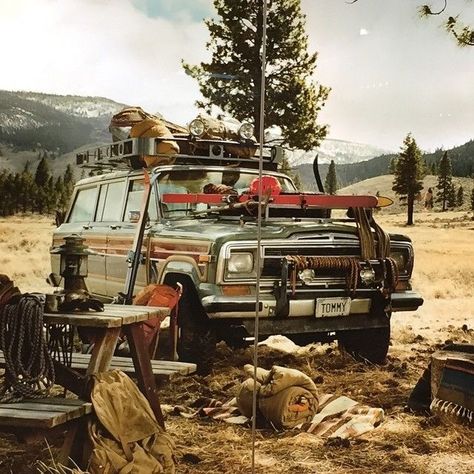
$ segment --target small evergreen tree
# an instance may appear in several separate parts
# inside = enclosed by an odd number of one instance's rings
[[[471,210],[473,210],[474,211],[474,186],[471,192],[471,200],[470,198]]]
[[[326,177],[325,182],[325,192],[332,195],[336,194],[337,188],[337,178],[335,164],[334,160],[331,160]]]
[[[457,202],[457,198],[456,191],[454,184],[452,184],[448,192],[447,199],[447,204],[448,208],[452,208],[456,207]]]
[[[457,192],[456,201],[458,207],[462,207],[462,206],[464,203],[464,192],[463,187],[461,184]]]
[[[407,204],[407,225],[413,225],[413,215],[415,198],[423,188],[423,184],[422,180],[424,175],[424,168],[421,156],[421,152],[417,145],[415,140],[409,133],[405,139],[401,151],[396,167],[392,190],[398,194],[402,200],[406,200]]]
[[[36,185],[42,188],[44,188],[47,184],[50,176],[49,167],[47,162],[45,158],[43,157],[38,164],[36,171],[34,180],[35,180]]]
[[[438,168],[438,182],[436,187],[438,191],[436,202],[441,203],[442,207],[442,211],[446,211],[449,197],[452,192],[452,168],[451,161],[449,157],[447,152],[445,151],[442,158],[439,163]]]

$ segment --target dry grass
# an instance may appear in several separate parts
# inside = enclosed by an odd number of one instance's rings
[[[23,292],[32,291],[46,291],[48,287],[45,283],[45,279],[49,272],[49,250],[51,243],[51,237],[54,227],[52,217],[24,216],[22,217],[0,218],[0,273],[6,274],[13,279]]]
[[[472,243],[474,224],[469,213],[425,213],[417,215],[417,224],[410,228],[404,226],[404,215],[379,215],[378,220],[390,231],[411,235],[416,251],[414,286],[426,299],[424,306],[415,313],[401,313],[394,315],[392,345],[387,365],[380,367],[360,364],[338,352],[333,344],[304,355],[284,355],[262,348],[259,352],[260,365],[268,368],[274,363],[300,369],[314,379],[321,392],[344,394],[369,405],[383,407],[387,415],[385,423],[372,432],[348,443],[330,444],[310,434],[294,432],[276,432],[270,429],[260,429],[257,434],[256,468],[258,473],[316,473],[321,472],[361,474],[374,473],[465,474],[474,472],[474,458],[472,452],[472,432],[460,426],[443,424],[436,418],[417,417],[405,412],[404,406],[410,391],[425,367],[431,353],[447,340],[474,342],[474,247]],[[177,472],[186,474],[215,473],[249,473],[251,463],[251,434],[248,428],[200,418],[187,419],[170,415],[165,422],[177,445]],[[48,272],[50,235],[53,229],[48,218],[35,222],[33,218],[0,220],[0,272],[13,275],[23,291],[44,288],[44,277]],[[252,361],[252,349],[234,351],[221,344],[218,348],[219,359],[212,374],[206,377],[193,376],[180,379],[164,387],[160,393],[162,402],[177,405],[191,405],[201,397],[210,397],[225,401],[233,397],[240,382],[244,380],[243,365]],[[12,438],[0,438],[0,473],[27,473],[37,458],[47,462],[49,455],[43,442],[32,449],[16,444]]]

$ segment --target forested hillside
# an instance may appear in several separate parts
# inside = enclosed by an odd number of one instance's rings
[[[336,171],[339,187],[343,187],[361,181],[378,176],[386,175],[389,171],[391,160],[399,156],[396,154],[384,155],[365,161],[349,164],[336,165]],[[448,150],[448,154],[452,163],[453,176],[466,177],[474,175],[474,139],[462,145]],[[308,190],[312,190],[316,189],[312,168],[312,164],[302,164],[294,169],[299,176],[304,188]],[[440,149],[432,153],[424,154],[423,158],[427,164],[427,168],[434,174],[436,174],[436,167],[445,150]],[[328,164],[323,164],[319,166],[323,182],[328,169]]]
[[[20,151],[42,149],[57,155],[69,152],[80,146],[90,143],[101,142],[109,139],[109,135],[107,130],[111,115],[124,106],[107,99],[72,96],[59,96],[35,93],[0,91],[0,143],[11,145]]]

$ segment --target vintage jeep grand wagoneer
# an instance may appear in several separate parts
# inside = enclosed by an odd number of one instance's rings
[[[379,363],[385,359],[389,345],[391,314],[396,311],[416,310],[424,300],[410,288],[414,254],[410,239],[403,235],[386,235],[373,220],[372,211],[378,204],[376,196],[329,196],[322,193],[300,193],[289,177],[277,171],[275,152],[263,161],[263,183],[259,182],[259,160],[248,153],[248,142],[208,140],[189,135],[176,138],[181,151],[168,162],[147,170],[151,177],[151,195],[147,212],[136,291],[150,282],[181,283],[184,290],[179,309],[179,331],[178,352],[181,359],[206,364],[219,339],[235,345],[253,336],[257,294],[259,301],[259,336],[283,334],[299,342],[337,339],[344,349],[358,357]],[[89,256],[88,290],[107,302],[123,291],[128,266],[127,260],[137,229],[145,186],[141,157],[153,155],[158,138],[133,138],[78,155],[78,161],[91,167],[112,168],[118,165],[118,170],[80,180],[76,185],[65,221],[55,232],[53,246],[61,244],[64,237],[73,233],[82,235],[93,254]],[[262,208],[261,245],[257,246],[257,211],[259,186],[263,193],[260,198]],[[338,218],[330,218],[333,208],[346,209],[347,214]],[[52,255],[53,271],[58,271],[58,258]],[[245,158],[239,155],[239,147],[245,150]],[[123,170],[123,162],[132,165]]]

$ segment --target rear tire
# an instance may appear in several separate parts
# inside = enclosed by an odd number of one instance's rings
[[[343,350],[352,356],[357,360],[362,361],[368,361],[375,364],[383,364],[386,360],[387,355],[390,343],[390,326],[378,328],[370,328],[362,330],[344,332],[338,335],[338,341]]]

